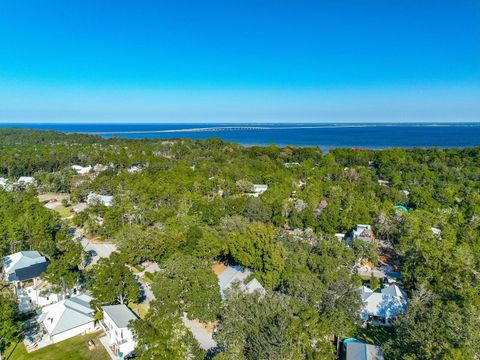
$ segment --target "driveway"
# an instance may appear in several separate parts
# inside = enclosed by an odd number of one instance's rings
[[[107,258],[114,252],[118,250],[116,244],[112,243],[100,242],[93,242],[84,236],[84,231],[80,228],[71,228],[71,232],[73,236],[74,240],[80,241],[83,249],[87,252],[93,253],[96,255],[91,256],[90,261],[92,265],[96,264],[100,258]]]
[[[145,303],[149,304],[151,301],[155,300],[155,297],[152,291],[145,283],[141,282],[142,289],[145,295]]]
[[[199,344],[202,349],[207,350],[214,348],[218,345],[213,338],[212,333],[208,332],[202,324],[195,320],[189,320],[185,313],[182,319],[185,326],[190,330],[192,334]]]
[[[95,265],[100,258],[108,258],[111,254],[113,252],[117,251],[117,246],[112,243],[107,243],[101,242],[103,243],[92,242],[86,238],[84,236],[81,240],[81,242],[83,249],[91,254],[95,254],[91,258],[90,264]]]

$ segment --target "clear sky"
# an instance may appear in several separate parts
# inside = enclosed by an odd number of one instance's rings
[[[331,0],[185,0],[163,1],[84,0],[80,1],[23,0],[0,2],[0,122],[108,122],[328,122],[399,121],[480,121],[480,0]]]

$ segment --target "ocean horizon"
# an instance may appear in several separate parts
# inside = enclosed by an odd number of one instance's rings
[[[480,123],[316,123],[263,123],[250,123],[141,123],[132,124],[124,123],[2,123],[0,127],[10,127],[27,128],[41,130],[55,130],[70,133],[85,133],[98,135],[105,138],[118,137],[134,139],[153,139],[157,138],[166,139],[187,138],[198,140],[213,138],[219,138],[225,141],[234,142],[247,146],[274,144],[280,146],[316,146],[326,150],[341,147],[348,147],[377,149],[397,147],[406,148],[421,147],[458,148],[480,146]]]

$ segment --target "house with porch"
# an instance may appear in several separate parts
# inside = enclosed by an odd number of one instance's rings
[[[376,241],[371,225],[358,224],[356,228],[356,229],[353,230],[352,236],[352,240],[358,239],[359,240],[372,243]]]
[[[57,343],[75,336],[89,333],[96,330],[95,321],[93,315],[95,310],[90,307],[91,297],[85,293],[81,295],[75,296],[47,306],[37,311],[36,321],[38,326],[36,334],[30,334],[25,341],[27,348],[40,348],[48,345]]]
[[[41,307],[56,302],[60,300],[60,295],[56,293],[51,285],[47,282],[40,279],[40,275],[47,270],[47,268],[50,263],[48,259],[36,251],[22,251],[4,257],[3,262],[3,276],[12,286],[14,292],[18,299],[19,307],[19,311],[24,312],[30,310],[35,307]]]
[[[102,343],[108,347],[118,359],[123,359],[131,354],[135,350],[136,342],[134,339],[132,331],[128,327],[129,323],[137,319],[137,316],[124,304],[116,305],[102,306],[103,314],[104,317],[101,324],[106,333],[106,337],[102,338]]]
[[[23,176],[19,178],[16,183],[16,188],[21,191],[23,191],[31,187],[35,186],[35,181],[34,177],[24,176]]]
[[[397,315],[403,313],[406,309],[408,303],[408,299],[406,293],[396,285],[387,285],[379,292],[375,292],[366,286],[362,286],[360,290],[360,294],[363,304],[361,312],[361,318],[366,322],[368,322],[374,325],[387,326],[391,326],[393,321]]]

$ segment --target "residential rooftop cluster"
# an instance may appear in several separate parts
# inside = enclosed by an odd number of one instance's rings
[[[314,148],[245,147],[222,141],[90,139],[86,142],[38,143],[0,150],[0,248],[3,273],[0,288],[0,320],[16,330],[19,337],[0,343],[2,355],[18,356],[19,348],[36,356],[55,352],[71,345],[93,356],[121,359],[131,357],[168,358],[269,358],[269,354],[283,354],[278,358],[400,359],[447,358],[454,353],[475,354],[474,335],[477,327],[476,288],[478,275],[477,246],[478,152],[474,150],[368,150],[334,149],[325,154]],[[440,346],[425,334],[440,331],[449,347]],[[448,331],[455,328],[464,335],[460,338]],[[468,180],[462,180],[461,173],[469,174]]]

